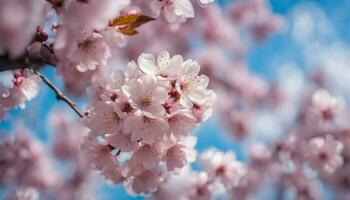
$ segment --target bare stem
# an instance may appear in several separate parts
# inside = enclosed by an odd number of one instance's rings
[[[77,104],[75,103],[62,93],[52,82],[41,73],[38,71],[34,69],[31,69],[32,73],[33,73],[39,76],[46,85],[50,87],[50,89],[51,89],[55,92],[57,100],[61,100],[68,104],[79,116],[81,119],[83,116],[83,115],[79,110]]]

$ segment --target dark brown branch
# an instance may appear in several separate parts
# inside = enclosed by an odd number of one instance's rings
[[[81,119],[83,116],[83,115],[79,110],[77,104],[75,103],[62,93],[52,82],[41,73],[38,71],[34,69],[31,69],[32,72],[40,77],[44,83],[48,86],[55,92],[57,100],[61,100],[68,104],[79,116]]]

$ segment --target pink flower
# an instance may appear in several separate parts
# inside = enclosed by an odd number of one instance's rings
[[[93,134],[89,133],[87,136],[85,136],[81,145],[82,156],[88,165],[92,168],[97,170],[101,170],[107,166],[110,165],[115,165],[116,160],[111,153],[112,149],[111,147],[105,144],[101,143],[98,142]]]
[[[160,52],[157,59],[157,63],[155,63],[155,59],[153,55],[151,54],[141,54],[138,60],[138,64],[140,68],[144,73],[156,76],[159,76],[167,78],[177,78],[181,64],[183,63],[183,59],[181,55],[176,55],[170,58],[169,52],[165,51],[161,51],[163,52]]]
[[[176,87],[177,91],[181,94],[180,102],[183,106],[187,108],[191,108],[194,102],[200,104],[205,102],[210,94],[209,90],[206,89],[208,85],[209,81],[208,77],[204,75],[202,75],[198,76],[198,75],[200,68],[199,64],[197,62],[190,60],[188,60],[183,63],[181,67],[182,69],[180,76],[176,83]]]
[[[184,199],[188,200],[194,199],[199,200],[209,200],[213,198],[213,194],[212,187],[210,187],[209,180],[210,180],[208,174],[204,172],[200,172],[200,173],[193,174],[193,178],[191,181],[192,183],[187,192],[186,195],[187,198]]]
[[[131,176],[140,174],[144,169],[150,170],[154,169],[159,162],[161,158],[161,155],[156,150],[156,149],[149,145],[144,145],[135,151],[132,156],[126,163],[123,168],[123,174],[126,176]]]
[[[134,177],[130,177],[125,183],[125,186],[128,190],[129,191],[134,194],[139,194],[144,193],[142,194],[147,194],[151,192],[155,192],[162,181],[162,177],[157,174],[156,172],[148,170],[147,170]]]
[[[125,116],[123,112],[119,109],[118,105],[112,103],[108,103],[98,102],[95,106],[89,113],[87,116],[84,116],[83,121],[86,126],[92,130],[94,134],[102,135],[107,134],[113,134],[118,133],[121,129],[121,122],[123,117]]]
[[[25,101],[33,99],[38,93],[39,89],[39,84],[41,81],[40,77],[36,75],[31,74],[31,72],[27,69],[19,71],[17,71],[14,75],[13,84],[14,82],[14,87],[13,87],[11,92],[14,99],[19,105],[21,108],[25,108]]]
[[[341,103],[337,98],[330,96],[330,95],[327,91],[323,89],[319,89],[313,94],[312,99],[312,103],[311,107],[309,111],[310,118],[312,117],[313,120],[320,120],[324,121],[331,120],[337,115],[342,108],[342,104]]]
[[[167,100],[168,96],[166,89],[160,85],[154,77],[146,75],[141,77],[137,79],[130,80],[128,85],[123,86],[122,89],[124,93],[129,99],[131,106],[144,112],[144,114],[148,116],[151,115],[156,115],[156,116],[164,114],[165,110],[162,104]]]
[[[240,182],[242,178],[246,173],[246,169],[243,164],[236,160],[236,155],[232,152],[223,153],[215,149],[211,149],[201,154],[201,161],[210,178],[213,179],[218,179],[225,187],[230,188],[231,186],[235,186]]]
[[[159,16],[161,11],[163,11],[164,16],[169,23],[174,23],[174,22],[188,18],[193,18],[194,16],[194,10],[190,1],[188,0],[153,0],[151,3],[151,8],[157,17]]]
[[[193,128],[194,128],[196,124],[196,120],[195,119],[192,115],[191,113],[187,112],[184,110],[179,110],[169,115],[168,121],[169,125],[169,131],[176,137],[184,136],[188,135],[188,131]]]
[[[336,170],[343,164],[343,159],[341,155],[342,150],[343,148],[343,144],[336,140],[334,138],[332,135],[326,135],[325,138],[321,137],[312,138],[309,142],[309,151],[308,156],[307,156],[311,166],[315,169],[319,171],[320,173],[329,174],[333,173]]]
[[[196,156],[196,151],[195,153],[194,147],[196,143],[196,138],[192,137],[188,137],[183,139],[181,143],[177,144],[176,144],[168,149],[162,159],[163,160],[165,161],[166,165],[168,171],[171,171],[175,169],[180,169],[184,167],[187,163],[192,162],[195,160]]]
[[[127,152],[132,151],[137,148],[137,142],[131,141],[130,136],[131,135],[125,135],[120,132],[114,134],[106,135],[106,139],[110,145],[111,145],[117,149],[119,149],[123,152]]]
[[[102,35],[94,32],[91,36],[84,36],[80,39],[76,41],[72,45],[68,53],[67,58],[72,62],[77,64],[77,69],[82,72],[89,70],[94,70],[98,67],[107,65],[107,60],[111,55],[110,48],[105,40]]]
[[[134,141],[140,141],[147,144],[152,144],[155,140],[160,138],[165,134],[169,127],[167,121],[161,118],[151,118],[144,116],[132,116],[134,117],[130,117],[125,120],[125,130],[126,132],[131,134],[131,140]]]
[[[109,165],[105,165],[102,169],[101,171],[101,175],[103,175],[108,180],[115,184],[116,184],[120,183],[123,179],[123,178],[120,167],[117,162],[113,162]]]

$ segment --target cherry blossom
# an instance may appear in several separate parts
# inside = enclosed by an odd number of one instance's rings
[[[194,16],[194,10],[192,4],[189,0],[160,0],[162,1],[156,0],[152,0],[151,5],[150,5],[152,10],[155,14],[156,18],[157,17],[159,16],[161,11],[163,11],[164,16],[169,23],[173,23],[177,21],[186,19],[187,18],[193,18]]]
[[[92,168],[101,172],[103,176],[115,183],[123,181],[128,191],[133,194],[146,194],[155,191],[170,172],[177,172],[191,162],[195,161],[196,153],[194,149],[197,140],[188,133],[199,123],[211,115],[209,111],[215,101],[215,92],[206,88],[207,84],[199,88],[208,94],[196,107],[200,112],[184,107],[180,102],[181,96],[176,87],[176,82],[183,80],[182,76],[187,76],[182,73],[181,69],[186,70],[187,65],[179,54],[170,58],[169,52],[163,51],[159,54],[157,65],[152,54],[141,54],[137,62],[130,61],[125,71],[115,70],[109,75],[109,81],[103,81],[99,82],[97,97],[91,104],[86,114],[83,118],[84,125],[92,131],[84,137],[81,147],[83,157]],[[199,65],[190,59],[187,63],[194,63],[196,70],[194,74],[196,79],[199,71]],[[167,70],[176,67],[180,70]],[[118,158],[127,155],[127,159]],[[197,121],[196,117],[202,119]]]
[[[343,144],[338,141],[334,139],[332,135],[328,135],[324,138],[320,137],[314,138],[309,141],[309,147],[310,149],[309,158],[311,166],[322,173],[332,173],[343,164],[343,159],[340,154],[343,148]]]

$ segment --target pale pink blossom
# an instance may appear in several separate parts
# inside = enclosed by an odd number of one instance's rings
[[[332,135],[327,135],[323,138],[324,137],[320,137],[312,138],[309,142],[309,152],[307,156],[309,162],[311,166],[312,167],[321,173],[326,174],[331,174],[341,166],[343,165],[343,159],[341,155],[342,150],[343,148],[343,144],[336,140],[334,138]]]
[[[131,141],[130,136],[131,135],[125,135],[120,132],[117,133],[108,135],[106,135],[106,139],[110,145],[112,145],[114,148],[119,149],[123,152],[128,152],[133,150],[137,148],[137,142],[133,141]]]
[[[37,75],[31,74],[31,72],[27,69],[15,72],[13,80],[14,86],[11,91],[12,95],[14,99],[12,100],[16,101],[21,108],[25,108],[25,101],[33,99],[38,93],[39,89],[39,84],[41,81],[40,77]]]
[[[141,173],[144,169],[151,170],[158,164],[161,158],[161,156],[157,150],[151,146],[149,145],[143,145],[143,146],[139,148],[133,153],[132,157],[128,160],[123,168],[123,173],[127,176],[137,175]]]
[[[169,115],[169,116],[168,120],[170,133],[176,137],[184,136],[188,135],[188,131],[193,128],[194,128],[196,124],[196,120],[195,119],[191,114],[192,113],[187,112],[184,110],[179,110]]]
[[[144,112],[145,115],[156,115],[156,116],[164,114],[165,110],[162,105],[166,100],[168,96],[166,89],[157,81],[154,77],[145,75],[137,79],[130,80],[128,85],[122,87],[123,92],[129,99],[131,106]]]
[[[194,10],[192,4],[189,0],[152,0],[151,4],[151,8],[157,18],[160,14],[162,10],[166,20],[170,23],[174,23],[174,22],[188,18],[193,18],[194,16]]]
[[[176,169],[180,169],[182,168],[187,164],[194,161],[196,156],[196,151],[195,153],[194,147],[196,143],[196,139],[192,137],[187,137],[182,140],[180,144],[176,144],[168,149],[162,159],[166,164],[167,170],[170,171]]]
[[[122,123],[121,123],[123,116],[125,116],[120,109],[117,104],[109,103],[98,102],[93,109],[89,111],[89,114],[84,117],[83,120],[84,124],[94,132],[94,134],[102,135],[107,134],[114,134],[118,133],[121,129],[121,127]]]
[[[164,51],[160,52],[157,58],[157,64],[154,57],[152,54],[141,54],[138,60],[138,64],[140,68],[144,73],[152,75],[155,75],[167,78],[177,78],[181,64],[183,63],[183,59],[182,56],[178,55],[171,57],[167,51]]]
[[[137,194],[142,194],[140,193],[147,194],[151,192],[155,192],[162,181],[162,177],[156,172],[148,170],[147,170],[134,177],[130,177],[125,183],[126,188],[132,193]]]
[[[134,116],[126,119],[124,124],[126,132],[131,134],[131,141],[140,141],[147,144],[152,144],[155,140],[160,138],[165,134],[169,127],[169,125],[167,121],[161,118],[152,118],[144,116]]]
[[[109,165],[114,165],[117,161],[116,159],[111,152],[113,149],[109,146],[108,145],[103,143],[99,143],[96,139],[93,134],[89,134],[85,136],[84,135],[83,141],[81,145],[82,156],[88,165],[92,168],[98,170],[100,170]]]
[[[188,189],[187,193],[185,194],[186,200],[194,199],[201,200],[209,200],[213,198],[213,194],[214,192],[212,186],[211,188],[209,182],[210,180],[208,174],[204,172],[200,172],[192,175],[193,177],[193,179],[191,179],[192,184],[191,185]]]
[[[312,98],[311,107],[309,111],[309,113],[311,120],[317,120],[326,121],[334,119],[338,113],[342,110],[342,105],[340,100],[336,98],[331,96],[327,91],[323,89],[319,89],[313,94]]]
[[[208,77],[204,75],[198,75],[200,68],[199,64],[196,62],[191,60],[187,60],[182,64],[180,78],[177,80],[176,85],[177,91],[181,94],[180,101],[181,105],[182,105],[187,108],[191,108],[194,102],[195,103],[200,104],[205,102],[210,94],[210,90],[206,89],[208,85],[209,81]]]
[[[246,172],[246,168],[243,164],[236,160],[236,155],[232,152],[223,153],[215,149],[211,149],[201,154],[201,161],[205,169],[208,173],[210,179],[218,179],[225,187],[230,188],[231,186],[235,186],[239,183]]]
[[[71,62],[76,63],[78,71],[84,72],[88,70],[94,70],[98,67],[102,67],[106,65],[108,59],[111,55],[110,48],[105,39],[102,35],[94,32],[91,36],[83,36],[73,43],[68,53],[67,57]]]

